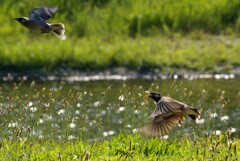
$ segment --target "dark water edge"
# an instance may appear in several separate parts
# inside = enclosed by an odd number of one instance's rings
[[[19,70],[10,70],[12,71],[4,70],[0,71],[0,81],[18,81],[25,80],[23,81],[29,80],[52,81],[64,81],[71,82],[86,81],[109,80],[130,80],[135,79],[154,80],[163,79],[161,80],[168,79],[177,79],[181,78],[189,80],[196,79],[225,79],[240,78],[240,67],[238,67],[226,72],[206,71],[197,71],[181,69],[176,69],[169,72],[162,72],[158,70],[141,71],[135,70],[130,70],[126,68],[116,68],[104,70],[86,71],[81,70],[63,69],[59,69],[52,71],[45,71],[41,69]]]

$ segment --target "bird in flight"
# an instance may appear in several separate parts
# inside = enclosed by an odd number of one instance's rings
[[[183,124],[184,120],[184,116],[185,114],[192,118],[195,121],[200,115],[199,111],[181,102],[175,100],[169,97],[165,97],[160,95],[160,94],[153,92],[146,91],[146,97],[149,97],[153,99],[157,104],[157,106],[149,117],[150,119],[151,117],[152,121],[150,124],[146,125],[142,128],[140,130],[141,133],[146,136],[157,137],[161,137],[168,134],[172,128],[173,128],[178,124]]]
[[[15,18],[14,19],[26,27],[31,30],[34,30],[40,33],[48,33],[52,32],[62,39],[66,39],[65,32],[65,28],[64,24],[60,23],[49,23],[45,21],[53,17],[53,15],[57,12],[58,8],[57,6],[54,7],[43,7],[35,8],[31,9],[29,14],[29,18],[25,17],[21,17]]]

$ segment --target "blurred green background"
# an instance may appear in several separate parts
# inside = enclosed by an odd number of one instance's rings
[[[205,0],[151,0],[147,1],[143,0],[73,0],[69,1],[63,0],[54,0],[50,1],[44,0],[25,0],[17,1],[9,0],[0,2],[0,68],[6,71],[11,70],[42,69],[49,71],[60,68],[94,71],[119,67],[123,67],[133,70],[148,71],[157,69],[162,72],[171,73],[180,70],[178,69],[217,72],[229,72],[233,69],[240,66],[240,47],[239,43],[240,21],[240,0],[217,0],[213,1]],[[49,22],[56,23],[60,22],[65,24],[66,30],[67,40],[63,41],[59,39],[53,34],[41,34],[30,31],[11,18],[24,16],[27,17],[31,8],[42,6],[55,6],[59,6],[59,10]]]

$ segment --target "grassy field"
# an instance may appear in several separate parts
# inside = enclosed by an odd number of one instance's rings
[[[87,143],[82,141],[66,142],[65,141],[59,142],[52,140],[31,141],[27,138],[22,140],[17,140],[13,141],[5,139],[1,140],[0,155],[0,160],[86,160],[158,160],[202,160],[200,161],[209,160],[228,160],[230,161],[239,160],[240,148],[240,139],[232,138],[230,132],[227,132],[226,134],[206,136],[199,137],[191,134],[184,134],[175,138],[163,140],[157,138],[151,139],[144,138],[138,135],[125,135],[121,134],[109,140],[104,140],[94,143]]]
[[[209,3],[208,0],[199,1],[183,0],[163,1],[153,0],[149,2],[129,0],[118,1],[110,0],[104,1],[100,0],[82,1],[34,1],[30,2],[26,1],[21,1],[17,2],[11,0],[7,1],[1,1],[0,10],[1,10],[0,19],[1,28],[0,33],[0,68],[6,70],[20,70],[41,69],[48,71],[58,68],[62,68],[79,69],[84,71],[89,70],[98,70],[107,69],[115,67],[125,67],[129,69],[147,71],[157,69],[163,72],[172,73],[177,69],[181,69],[216,72],[228,72],[240,65],[239,24],[239,14],[240,2],[236,0],[219,0]],[[61,22],[65,24],[66,28],[67,40],[62,41],[52,34],[48,35],[46,34],[40,35],[36,33],[29,31],[18,23],[12,20],[13,17],[28,16],[29,9],[39,6],[48,6],[59,5],[59,11],[50,22]]]
[[[157,83],[129,81],[119,82],[112,81],[71,83],[57,82],[39,82],[1,83],[0,88],[0,160],[203,160],[239,160],[240,149],[239,130],[239,111],[240,93],[238,87],[240,82],[236,80],[162,80]],[[159,91],[178,100],[183,101],[196,108],[201,112],[201,118],[196,124],[187,116],[183,127],[175,127],[168,136],[163,139],[155,138],[147,138],[138,134],[138,129],[149,122],[147,118],[155,106],[154,101],[150,100],[144,100],[144,91],[148,89],[154,91]]]

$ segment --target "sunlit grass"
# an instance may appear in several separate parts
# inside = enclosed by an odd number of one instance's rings
[[[9,140],[5,139],[1,140],[0,160],[14,160],[18,159],[23,160],[79,160],[131,160],[222,160],[220,159],[229,160],[238,160],[240,151],[239,152],[240,141],[231,136],[231,132],[227,132],[218,136],[214,135],[199,137],[195,135],[184,134],[175,138],[165,140],[161,140],[157,138],[151,139],[144,138],[138,135],[127,135],[121,134],[108,140],[104,140],[91,144],[79,140],[72,142],[45,140],[32,141],[27,138],[22,140]]]

